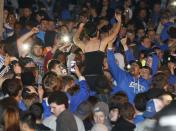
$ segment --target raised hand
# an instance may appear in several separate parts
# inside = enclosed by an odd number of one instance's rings
[[[77,65],[75,63],[75,73],[79,78],[81,75],[80,71]]]
[[[7,54],[5,57],[4,64],[5,66],[9,65],[11,61],[10,62],[10,58]]]
[[[126,45],[127,41],[127,35],[126,37],[121,39],[121,43],[124,47]]]
[[[115,13],[115,17],[118,22],[121,23],[121,14],[119,14]]]
[[[32,28],[31,32],[35,34],[39,32],[39,29],[37,27],[33,27],[35,28]]]
[[[80,23],[79,26],[79,28],[83,28],[85,25],[85,23]]]

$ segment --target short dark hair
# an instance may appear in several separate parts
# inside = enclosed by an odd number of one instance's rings
[[[112,89],[110,84],[109,83],[109,82],[106,76],[103,75],[101,76],[96,77],[94,87],[95,85],[95,90],[97,93],[104,94],[110,93]]]
[[[8,96],[13,96],[14,97],[18,96],[20,90],[22,90],[22,84],[20,80],[15,78],[11,79],[8,81],[8,82],[6,86],[7,90],[7,93],[10,95]]]
[[[142,66],[142,69],[148,69],[151,75],[152,75],[152,69],[148,66]]]
[[[55,51],[54,57],[53,55],[53,59],[60,59],[58,58],[62,55],[64,55],[66,54],[58,49]]]
[[[28,112],[27,112],[20,118],[20,122],[23,123],[27,124],[29,128],[34,129],[36,129],[36,125],[35,121],[36,121],[35,117],[32,113]]]
[[[164,86],[166,86],[168,83],[168,79],[166,74],[162,72],[160,72],[158,73],[153,76],[152,83],[151,84],[152,88],[162,88],[163,90]]]
[[[96,37],[97,33],[97,26],[92,22],[87,22],[85,26],[85,32],[87,36],[91,38]]]
[[[29,57],[20,57],[19,62],[21,66],[22,64],[22,67],[25,67],[28,63],[33,62],[34,63],[33,59]]]
[[[69,103],[68,102],[68,98],[65,92],[59,91],[55,91],[57,92],[52,92],[49,97],[48,99],[48,103],[51,104],[52,103],[56,103],[58,105],[64,104],[66,109],[67,107],[68,109]]]
[[[133,120],[135,112],[135,110],[132,104],[130,103],[124,103],[122,107],[121,105],[120,112],[120,114],[124,119]]]
[[[147,98],[145,93],[140,93],[136,95],[134,99],[134,103],[135,107],[138,111],[144,112],[146,110]]]
[[[45,38],[44,36],[45,43],[45,47],[51,46],[51,48],[54,44],[55,39],[57,35],[58,34],[54,31],[46,31]]]
[[[5,79],[7,80],[3,81],[1,88],[2,88],[2,92],[5,96],[6,95],[8,94],[8,90],[7,86],[9,82],[11,79]]]
[[[123,104],[123,103],[127,103],[128,101],[128,97],[125,92],[121,92],[123,91],[119,92],[113,95],[110,99],[110,103],[113,105],[119,105],[120,108]]]
[[[52,59],[48,64],[48,70],[50,71],[54,68],[55,68],[56,65],[61,63],[57,60],[56,59]]]
[[[149,39],[149,36],[146,35],[141,38],[141,42],[142,42],[146,39]]]
[[[41,103],[35,103],[31,105],[29,109],[30,112],[35,116],[36,120],[40,120],[42,117],[42,115],[44,111],[43,107]]]

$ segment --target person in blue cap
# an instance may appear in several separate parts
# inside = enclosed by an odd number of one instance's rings
[[[107,56],[108,60],[109,68],[113,76],[117,83],[117,87],[116,88],[115,87],[113,92],[115,93],[119,91],[119,90],[124,91],[127,95],[129,99],[130,102],[133,103],[134,98],[136,95],[136,94],[144,92],[148,90],[149,88],[149,84],[147,80],[143,79],[140,75],[140,71],[142,66],[140,62],[135,60],[130,62],[131,63],[131,67],[130,72],[127,72],[119,68],[115,61],[114,52],[112,50],[112,44],[114,43],[109,43],[108,46]]]

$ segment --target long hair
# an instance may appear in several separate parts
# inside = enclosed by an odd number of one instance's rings
[[[4,130],[7,131],[20,131],[19,120],[19,112],[17,108],[11,107],[7,107],[6,111],[5,109],[4,118]]]

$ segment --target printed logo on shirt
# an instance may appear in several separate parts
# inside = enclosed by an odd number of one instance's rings
[[[134,93],[139,93],[144,92],[145,88],[144,86],[139,84],[140,83],[131,82],[129,86],[130,87],[134,89]]]

